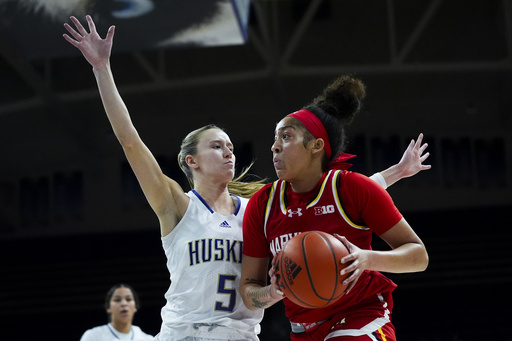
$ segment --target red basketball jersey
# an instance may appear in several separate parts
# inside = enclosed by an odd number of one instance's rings
[[[326,174],[312,191],[305,193],[294,193],[287,181],[279,180],[267,185],[251,198],[244,216],[244,239],[243,254],[253,257],[273,257],[282,249],[284,244],[294,236],[304,231],[319,230],[329,233],[343,235],[352,243],[363,249],[371,249],[372,233],[382,234],[399,222],[402,217],[388,193],[378,184],[364,175],[352,172],[331,170]],[[348,295],[344,296],[336,303],[324,308],[311,309],[303,308],[286,299],[284,301],[288,318],[293,322],[315,322],[323,320],[342,310],[350,311],[352,307],[365,298],[381,292],[393,290],[397,285],[378,272],[366,271],[359,279],[357,284]]]

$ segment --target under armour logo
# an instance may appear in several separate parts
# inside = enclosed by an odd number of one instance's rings
[[[302,212],[301,214],[302,209],[301,208],[297,208],[296,212],[291,209],[288,210],[288,217],[293,217],[294,214],[297,214],[298,216],[302,216]]]

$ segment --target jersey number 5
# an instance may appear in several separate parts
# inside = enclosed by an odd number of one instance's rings
[[[228,281],[234,282],[237,276],[234,275],[219,275],[218,290],[218,294],[229,295],[229,303],[226,307],[223,302],[219,301],[215,301],[215,311],[222,311],[233,312],[235,307],[236,301],[236,289],[232,288],[227,288],[226,286]]]

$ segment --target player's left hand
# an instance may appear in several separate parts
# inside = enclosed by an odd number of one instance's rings
[[[335,234],[334,236],[342,242],[345,246],[349,252],[349,255],[343,257],[340,261],[341,264],[348,264],[345,268],[341,270],[340,275],[350,274],[343,282],[344,286],[345,285],[349,284],[344,294],[348,294],[352,289],[363,272],[369,268],[370,258],[370,250],[364,250],[349,242],[346,237]]]
[[[407,148],[398,164],[400,171],[401,169],[402,174],[401,178],[411,177],[421,171],[430,169],[432,165],[424,165],[423,162],[429,157],[430,153],[428,152],[424,153],[428,146],[427,142],[422,144],[423,135],[421,132],[416,140],[411,140]]]

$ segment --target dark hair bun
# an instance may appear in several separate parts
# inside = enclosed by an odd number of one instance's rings
[[[322,110],[327,114],[334,117],[343,122],[349,124],[360,110],[361,108],[361,102],[364,98],[366,94],[365,86],[361,80],[344,75],[336,79],[325,88],[322,94],[315,98],[311,105]]]

